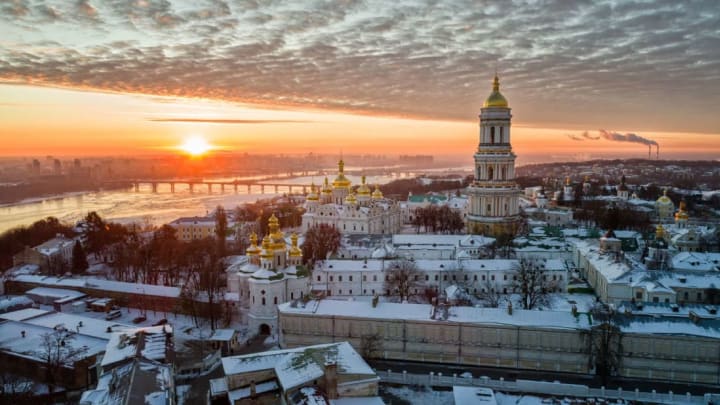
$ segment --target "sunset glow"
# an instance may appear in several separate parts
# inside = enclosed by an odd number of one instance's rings
[[[209,144],[205,139],[199,136],[193,136],[186,139],[183,144],[179,146],[179,150],[180,149],[188,154],[196,157],[204,154],[214,148],[213,146]]]

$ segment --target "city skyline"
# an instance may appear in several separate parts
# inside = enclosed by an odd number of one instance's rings
[[[662,159],[712,159],[720,154],[719,119],[712,109],[720,103],[720,88],[709,84],[718,81],[720,15],[709,2],[636,4],[607,2],[528,4],[435,2],[431,5],[407,1],[373,6],[372,2],[312,3],[302,4],[207,1],[203,3],[138,1],[120,5],[88,1],[74,3],[16,0],[3,5],[0,28],[6,34],[0,45],[0,116],[3,122],[4,156],[144,154],[173,153],[190,137],[201,137],[220,150],[256,153],[416,153],[463,157],[468,161],[476,145],[477,116],[496,70],[513,112],[514,147],[522,163],[559,158],[646,157],[647,147],[641,142],[616,142],[602,133],[632,134],[660,145]]]

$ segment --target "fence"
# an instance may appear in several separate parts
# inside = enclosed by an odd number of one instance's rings
[[[669,404],[707,404],[711,402],[711,394],[706,394],[702,396],[687,394],[676,394],[671,391],[667,393],[659,393],[654,390],[650,392],[642,392],[637,389],[633,391],[627,391],[620,388],[616,389],[592,388],[584,385],[524,380],[506,381],[502,378],[495,380],[485,376],[475,377],[468,375],[445,375],[441,373],[417,374],[411,374],[404,371],[400,372],[388,371],[376,371],[382,382],[409,385],[442,386],[446,387],[453,386],[473,386],[482,387],[504,392],[538,394],[544,395],[593,398],[601,398],[611,400],[617,400],[636,401]]]

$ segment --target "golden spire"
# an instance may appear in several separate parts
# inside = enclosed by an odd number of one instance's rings
[[[294,232],[291,236],[291,247],[289,255],[295,257],[301,257],[302,255],[302,251],[298,246],[298,235]]]
[[[325,177],[322,192],[324,194],[330,194],[332,193],[332,189],[329,184],[328,179],[329,178]]]
[[[281,248],[284,244],[283,234],[280,228],[279,221],[277,217],[273,213],[268,221],[268,231],[270,239],[275,243],[274,248]]]

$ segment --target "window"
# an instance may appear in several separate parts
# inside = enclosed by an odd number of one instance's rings
[[[698,292],[696,296],[697,296],[697,300],[698,302],[702,301],[702,293],[700,292]]]
[[[488,180],[493,180],[493,168],[494,167],[490,166],[488,168]]]
[[[367,276],[365,275],[363,275],[362,279],[363,281],[367,281]]]
[[[262,297],[262,304],[263,306],[266,305],[266,298],[264,297]]]
[[[294,299],[294,294],[292,291],[290,296],[291,300]]]
[[[351,276],[353,275],[349,276],[349,281],[352,282],[353,280],[353,276]]]
[[[687,300],[689,299],[689,294],[686,290],[686,292],[684,292],[684,299]]]
[[[277,297],[274,297],[274,304],[277,305],[278,304],[278,300]]]
[[[456,275],[452,275],[452,280],[455,281],[456,281]]]
[[[321,280],[321,276],[318,275],[317,277],[317,281],[320,282]]]
[[[503,143],[503,127],[499,127],[499,139],[500,143]]]
[[[429,275],[426,274],[425,277],[425,281],[429,281]]]
[[[653,297],[652,301],[653,303],[657,303],[659,302],[659,298],[657,297]]]
[[[254,305],[255,302],[255,296],[252,296],[252,301]]]
[[[637,291],[636,294],[635,298],[638,299],[642,299],[642,291]],[[686,294],[687,296],[687,293]]]
[[[417,275],[414,276],[414,281],[418,281],[419,276]]]
[[[338,295],[342,295],[342,290],[340,290],[342,289],[338,290]]]
[[[377,281],[377,276],[375,275],[373,275],[373,281]]]
[[[474,275],[473,277],[473,281],[477,281],[477,275]]]
[[[352,295],[352,290],[349,290],[349,295]]]
[[[367,294],[367,290],[365,288],[363,291],[363,295],[366,295]]]
[[[435,275],[434,280],[437,281],[439,280],[439,276],[437,275]]]
[[[329,279],[329,281],[332,281],[330,282],[334,281],[333,276],[330,276]]]
[[[342,282],[342,276],[338,276],[338,281],[341,282]]]
[[[491,281],[495,281],[495,275],[491,275]]]
[[[468,281],[469,280],[469,276],[467,275],[465,275],[464,278],[465,281]]]
[[[507,275],[505,275],[507,274],[503,275],[503,280],[507,281]]]
[[[490,127],[490,143],[494,143],[495,141],[495,127]]]
[[[486,276],[484,275],[482,275],[481,278],[482,281],[485,281],[486,280]]]
[[[373,289],[372,288],[371,292],[374,296],[375,293],[375,290]]]
[[[447,281],[447,275],[443,275],[443,281]]]

